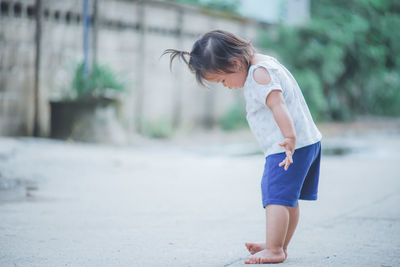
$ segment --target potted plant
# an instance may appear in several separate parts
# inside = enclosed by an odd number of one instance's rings
[[[125,90],[124,84],[116,78],[116,76],[110,68],[104,65],[93,64],[91,72],[85,74],[84,68],[84,64],[80,62],[75,69],[70,90],[61,100],[50,102],[51,108],[51,138],[68,139],[93,142],[115,142],[114,138],[121,139],[123,131],[118,120],[120,101],[122,94]]]

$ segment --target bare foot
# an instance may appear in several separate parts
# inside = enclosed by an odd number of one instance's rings
[[[265,249],[256,253],[244,262],[246,264],[252,264],[271,263],[279,263],[284,261],[286,257],[284,252],[282,248],[280,251],[278,251],[274,252],[270,250]]]
[[[263,250],[266,249],[266,244],[264,243],[252,243],[248,242],[250,243],[245,243],[245,245],[251,254],[253,255],[258,252]],[[286,261],[287,255],[287,249],[284,248],[285,259]]]
[[[245,245],[249,251],[252,255],[256,253],[265,249],[266,249],[266,247],[265,243],[245,243]]]

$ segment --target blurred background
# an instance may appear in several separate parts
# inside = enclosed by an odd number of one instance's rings
[[[314,118],[317,122],[352,121],[361,115],[396,117],[400,116],[400,31],[400,4],[396,1],[365,0],[361,1],[261,0],[228,0],[222,1],[192,0],[160,1],[84,0],[54,1],[46,0],[0,0],[0,136],[38,136],[99,142],[128,143],[137,135],[161,138],[169,138],[177,132],[189,132],[200,129],[214,129],[233,130],[246,128],[243,96],[240,91],[231,91],[218,87],[209,90],[199,87],[184,64],[175,63],[170,73],[168,57],[159,57],[166,48],[175,48],[190,51],[192,44],[203,33],[212,29],[225,29],[250,40],[259,52],[275,56],[285,64],[299,82]]]
[[[315,121],[323,135],[319,201],[313,202],[301,201],[301,220],[291,245],[285,266],[400,266],[400,153],[400,0],[208,0],[143,1],[125,0],[0,0],[0,266],[242,266],[249,255],[243,242],[263,242],[265,235],[265,216],[259,187],[265,161],[263,154],[247,126],[243,90],[228,90],[219,85],[208,88],[201,88],[183,62],[174,62],[170,71],[169,56],[160,57],[165,49],[174,48],[190,51],[195,40],[205,32],[214,29],[225,29],[251,41],[258,51],[278,58],[292,73],[299,83]]]

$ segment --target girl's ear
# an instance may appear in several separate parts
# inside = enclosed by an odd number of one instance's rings
[[[235,58],[234,58],[230,60],[233,67],[234,71],[239,72],[237,71],[242,71],[243,69],[243,64],[239,59]]]

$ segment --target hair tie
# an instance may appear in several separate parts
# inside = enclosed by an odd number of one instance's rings
[[[183,53],[190,56],[192,54],[189,52],[185,52]]]

